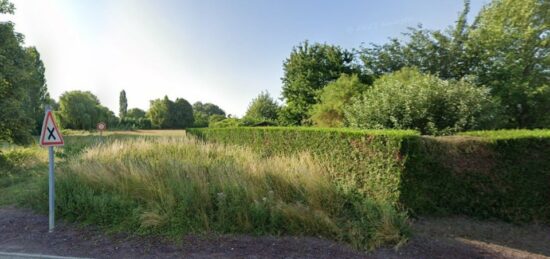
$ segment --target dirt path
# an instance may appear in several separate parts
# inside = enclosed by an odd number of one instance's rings
[[[78,227],[72,224],[58,223],[55,233],[47,234],[47,217],[25,210],[8,207],[0,209],[0,252],[37,253],[64,256],[72,256],[102,258],[230,258],[443,258],[532,258],[550,256],[550,228],[538,226],[518,227],[503,223],[478,222],[463,218],[441,219],[425,219],[415,223],[414,228],[417,235],[407,244],[397,251],[390,249],[380,249],[370,254],[355,251],[348,246],[316,238],[294,237],[271,237],[231,236],[204,237],[186,236],[180,244],[156,238],[134,237],[120,234],[110,236],[90,227]]]

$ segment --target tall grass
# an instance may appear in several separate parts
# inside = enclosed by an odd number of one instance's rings
[[[68,219],[97,224],[113,230],[135,231],[144,234],[158,234],[176,237],[183,234],[211,232],[222,233],[281,234],[320,236],[347,242],[360,249],[372,249],[382,245],[401,244],[408,235],[406,216],[389,205],[374,202],[358,194],[335,185],[319,163],[306,153],[291,157],[262,157],[245,148],[204,143],[191,138],[181,137],[177,138],[129,138],[92,146],[73,158],[68,158],[57,177],[57,213]],[[45,200],[46,192],[43,187],[40,200]]]

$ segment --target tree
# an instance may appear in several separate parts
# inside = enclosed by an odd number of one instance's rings
[[[207,115],[208,116],[215,115],[215,114],[219,115],[226,116],[226,115],[225,111],[218,106],[214,104],[210,103],[195,102],[193,105],[193,111],[197,113],[202,113]]]
[[[445,79],[460,79],[470,73],[470,57],[466,52],[465,44],[468,39],[468,33],[470,29],[466,19],[470,9],[468,0],[464,1],[464,8],[454,26],[446,31],[432,30],[423,29],[421,25],[416,28],[409,28],[409,32],[405,33],[406,39],[402,41],[392,37],[389,43],[381,45],[371,44],[371,46],[366,48],[362,48],[360,57],[363,62],[366,73],[376,78],[388,73],[397,71],[404,67],[417,67],[421,72],[433,74]]]
[[[69,91],[62,94],[60,98],[58,115],[60,120],[60,123],[63,127],[71,129],[81,129],[86,130],[95,129],[97,123],[104,121],[111,126],[116,126],[118,121],[114,113],[107,108],[101,105],[97,97],[88,91]]]
[[[147,114],[154,128],[169,128],[170,126],[169,113],[171,102],[166,95],[163,99],[156,99],[151,101],[149,110]]]
[[[191,105],[185,99],[181,98],[177,98],[175,102],[173,102],[166,96],[162,99],[151,100],[151,105],[147,115],[150,119],[153,127],[157,128],[166,129],[185,128],[193,126],[193,110]]]
[[[471,56],[477,57],[472,67],[473,73],[478,77],[478,83],[488,86],[493,94],[500,99],[507,112],[507,127],[531,128],[536,127],[550,127],[550,64],[550,2],[542,0],[524,0],[520,1],[508,0],[494,0],[480,12],[471,30],[467,44]]]
[[[194,120],[193,113],[193,109],[190,103],[186,100],[182,98],[177,98],[171,107],[170,112],[171,128],[185,128],[192,127]]]
[[[146,116],[146,112],[144,110],[137,108],[132,108],[127,111],[126,117],[135,118],[137,119],[141,118],[145,118]]]
[[[209,125],[211,117],[215,115],[217,116],[221,116],[225,119],[226,113],[221,108],[214,104],[210,103],[195,102],[193,105],[194,127],[206,127]]]
[[[0,111],[0,141],[6,141],[19,144],[26,144],[32,142],[31,133],[38,133],[38,126],[42,121],[44,113],[44,104],[50,100],[44,78],[44,66],[40,58],[38,51],[33,47],[23,48],[24,36],[14,31],[14,24],[10,22],[0,23]],[[8,1],[4,0],[0,0],[0,13],[6,13],[13,14],[15,7]]]
[[[529,128],[550,127],[550,74],[550,32],[548,34],[550,2],[542,0],[493,0],[490,4],[484,7],[477,16],[472,24],[468,25],[466,18],[469,11],[469,1],[465,1],[465,8],[458,18],[456,24],[445,32],[428,30],[420,28],[410,29],[405,40],[392,39],[390,43],[381,46],[375,45],[362,49],[361,56],[366,72],[376,77],[399,70],[404,67],[416,67],[422,72],[437,75],[442,78],[459,80],[466,76],[473,76],[476,86],[488,87],[492,95],[499,99],[505,110],[506,119],[505,128]]]
[[[250,103],[245,115],[243,119],[248,120],[260,122],[258,121],[267,121],[276,122],[280,108],[276,101],[271,97],[267,91],[266,92],[262,92],[255,98]]]
[[[487,88],[478,87],[466,80],[443,80],[434,75],[422,74],[417,68],[404,68],[397,72],[385,75],[375,81],[372,87],[366,90],[362,96],[352,98],[350,105],[344,108],[345,117],[350,126],[356,128],[381,129],[385,128],[400,129],[415,129],[424,134],[450,134],[458,131],[478,129],[487,129],[498,125],[498,112],[497,107]]]
[[[342,73],[342,76],[335,81],[330,83],[323,89],[319,99],[320,101],[312,107],[311,118],[316,125],[324,127],[342,127],[345,125],[344,120],[344,105],[346,105],[353,96],[358,96],[366,89],[367,85],[361,83],[357,75],[350,76]]]
[[[308,113],[312,105],[317,103],[320,91],[330,82],[337,79],[342,73],[347,74],[355,73],[360,74],[361,70],[353,65],[354,55],[350,51],[344,50],[337,46],[316,43],[312,44],[306,41],[293,48],[289,58],[285,60],[283,65],[284,73],[282,80],[283,84],[282,95],[287,105],[283,109],[281,120],[286,124],[295,125],[301,125],[308,117]]]
[[[120,92],[119,101],[119,116],[121,119],[125,117],[127,115],[127,111],[128,103],[125,90],[123,90]]]
[[[15,7],[12,3],[7,0],[0,0],[0,14],[14,14],[15,8]]]

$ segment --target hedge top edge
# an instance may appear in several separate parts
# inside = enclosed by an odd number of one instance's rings
[[[247,130],[253,130],[276,131],[300,131],[323,132],[344,133],[349,134],[368,135],[391,136],[418,136],[421,134],[417,131],[413,130],[399,130],[377,129],[371,129],[367,130],[344,128],[329,128],[307,127],[235,127],[231,128],[193,128],[187,129],[191,131],[195,130],[204,131],[222,131],[230,129]]]

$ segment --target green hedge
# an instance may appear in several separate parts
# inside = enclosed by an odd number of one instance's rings
[[[208,141],[249,146],[265,155],[286,154],[308,151],[324,162],[328,170],[343,188],[348,188],[380,200],[388,201],[405,207],[415,214],[461,214],[484,218],[495,217],[515,222],[528,221],[539,221],[550,222],[550,136],[547,131],[501,131],[464,133],[464,136],[435,137],[420,136],[414,131],[377,130],[365,131],[342,129],[296,128],[274,127],[245,128],[192,129],[188,132]]]

